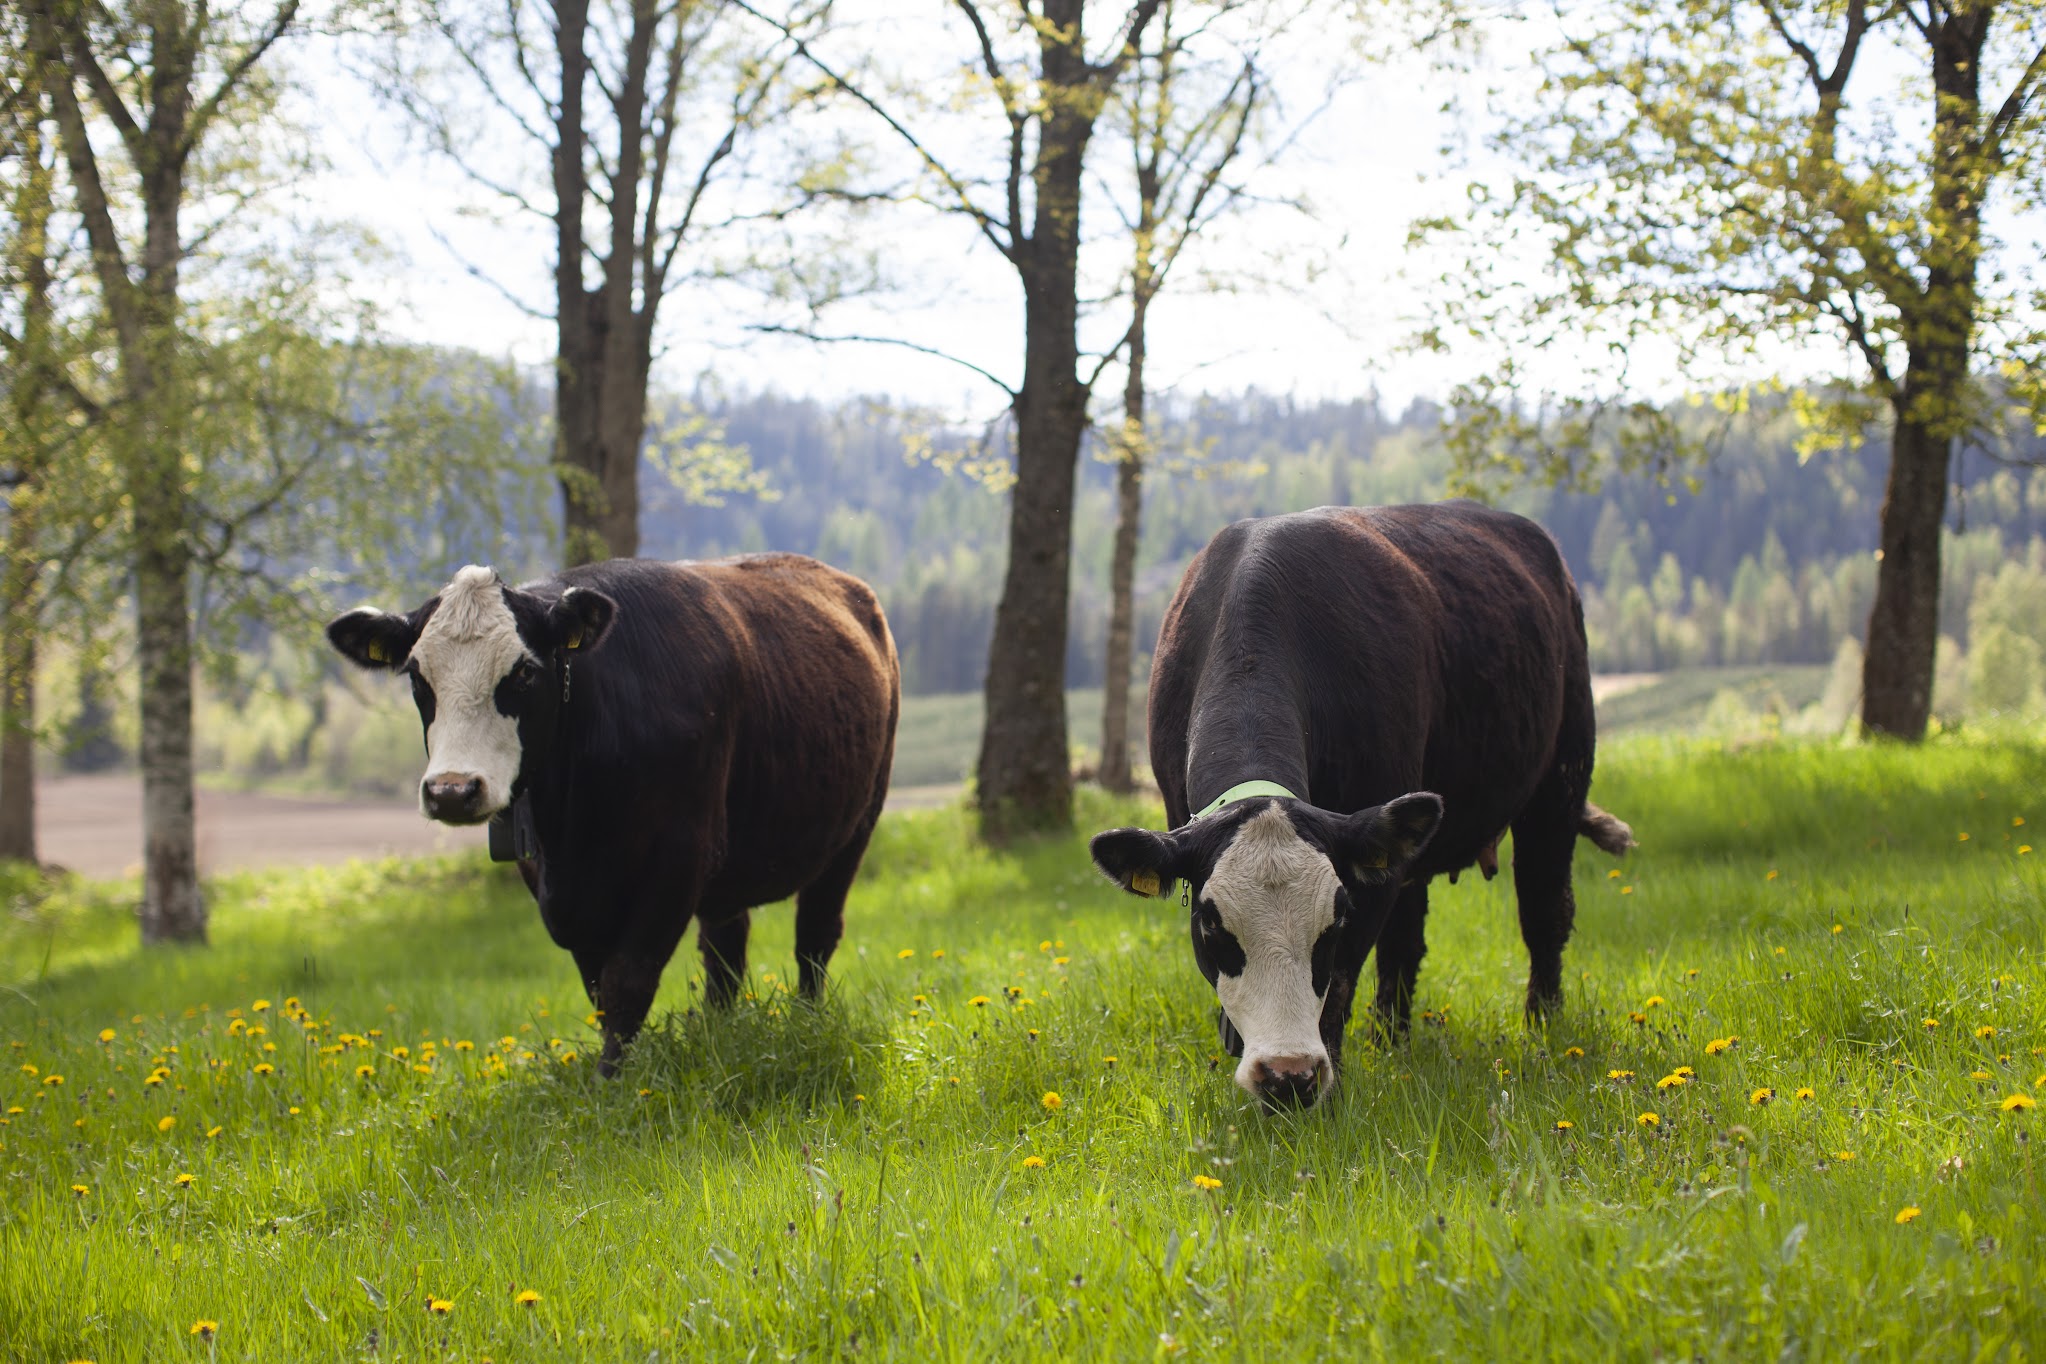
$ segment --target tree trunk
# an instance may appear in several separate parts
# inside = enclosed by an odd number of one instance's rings
[[[5,621],[0,636],[0,858],[39,862],[35,833],[35,679],[39,625],[38,577],[39,563],[33,485],[26,482],[16,488],[10,512],[4,580],[0,593],[4,598]]]
[[[1085,402],[1076,376],[1074,273],[1066,272],[1067,289],[1027,290],[1026,381],[1016,403],[1016,480],[1011,493],[1008,564],[994,622],[985,687],[985,718],[976,785],[983,836],[997,843],[1025,833],[1070,827],[1072,790],[1063,672],[1069,613],[1071,510],[1079,447],[1085,425]]]
[[[137,498],[138,546],[135,569],[141,696],[141,761],[143,784],[144,876],[141,924],[144,943],[206,940],[207,918],[197,879],[192,726],[192,644],[189,599],[189,552],[183,540],[183,497],[164,496],[168,506],[144,519],[142,499]],[[178,470],[175,449],[168,470],[156,469],[159,495],[183,491],[169,476]]]
[[[52,388],[51,285],[47,230],[55,175],[44,155],[41,90],[28,91],[36,114],[24,120],[14,212],[15,244],[21,283],[20,324],[11,397],[17,448],[11,461],[17,481],[8,499],[9,520],[4,569],[0,574],[0,784],[0,858],[39,862],[35,830],[35,680],[40,622],[40,500],[44,492],[52,424],[47,417]]]
[[[1098,779],[1103,788],[1123,793],[1134,789],[1128,726],[1134,626],[1134,572],[1139,544],[1144,464],[1146,454],[1144,384],[1146,298],[1140,284],[1133,301],[1132,323],[1128,337],[1129,353],[1124,402],[1124,441],[1117,471],[1117,519],[1111,564],[1111,610],[1106,644],[1101,756]]]
[[[1980,64],[1995,6],[1950,12],[1929,31],[1935,99],[1925,290],[1892,301],[1899,306],[1907,347],[1906,373],[1895,395],[1892,457],[1881,521],[1881,558],[1864,662],[1863,733],[1912,741],[1923,738],[1930,716],[1939,626],[1941,535],[1953,443],[1969,426],[1970,358],[1977,308],[1977,270],[1981,248],[1980,211],[1992,170],[1978,133]]]
[[[1881,514],[1881,555],[1863,670],[1863,733],[1913,740],[1923,737],[1929,719],[1939,625],[1940,543],[1948,485],[1949,441],[1901,415],[1896,424],[1885,500]]]
[[[190,596],[192,557],[188,538],[189,494],[186,481],[178,359],[181,169],[167,149],[145,177],[145,225],[142,341],[126,365],[127,487],[132,503],[138,664],[140,673],[140,756],[143,784],[144,881],[141,921],[143,942],[205,942],[208,918],[198,882],[193,761],[193,639]],[[172,146],[183,136],[181,124],[160,134]]]
[[[554,161],[557,243],[556,469],[563,493],[565,561],[571,565],[638,555],[638,473],[644,429],[651,326],[658,299],[653,286],[636,302],[643,151],[640,132],[645,116],[647,70],[661,11],[643,0],[634,5],[634,24],[625,55],[625,78],[612,103],[624,143],[611,182],[609,238],[599,288],[585,289],[583,216],[589,195],[585,157],[584,86],[590,69],[584,42],[588,31],[588,0],[556,0],[556,39],[561,78]]]
[[[1049,93],[1033,170],[1036,199],[1031,236],[1016,249],[1026,308],[1024,380],[1016,398],[1016,481],[1012,489],[1008,562],[993,627],[985,689],[985,720],[977,770],[977,796],[983,836],[997,842],[1026,833],[1071,827],[1072,786],[1064,685],[1069,610],[1072,501],[1080,444],[1087,422],[1085,388],[1078,378],[1077,284],[1082,171],[1099,103],[1083,45],[1083,0],[1047,0],[1038,26],[1042,82]]]

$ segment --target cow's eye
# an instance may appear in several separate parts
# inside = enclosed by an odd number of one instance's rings
[[[512,675],[512,681],[521,688],[529,688],[538,680],[539,669],[529,661],[522,661],[515,666]]]

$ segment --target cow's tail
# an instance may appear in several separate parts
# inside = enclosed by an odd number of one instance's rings
[[[1587,801],[1578,828],[1579,833],[1609,855],[1619,857],[1637,845],[1632,830],[1626,823]]]

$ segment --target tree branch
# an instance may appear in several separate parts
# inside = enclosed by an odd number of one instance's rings
[[[178,152],[181,159],[196,147],[224,101],[239,85],[256,63],[287,31],[297,14],[301,0],[282,0],[271,25],[264,34],[231,65],[212,93],[199,104],[188,122]]]
[[[793,337],[819,344],[856,343],[894,346],[943,360],[972,371],[1002,390],[1012,404],[1018,398],[1017,391],[992,373],[977,364],[938,349],[898,338],[854,334],[838,335],[823,335],[804,329],[771,324],[751,324],[745,330],[761,334]]]
[[[790,41],[797,53],[840,89],[881,119],[946,187],[957,201],[955,210],[973,220],[987,240],[1007,259],[1013,262],[1018,258],[1015,239],[1020,228],[1015,222],[1001,223],[975,203],[966,183],[953,174],[916,136],[881,105],[847,80],[813,52],[805,41],[786,25],[764,14],[745,0],[730,0],[735,7],[774,28]],[[998,227],[1009,236],[1006,242],[997,231]]]

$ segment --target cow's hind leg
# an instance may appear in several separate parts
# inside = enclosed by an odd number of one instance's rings
[[[1426,950],[1424,929],[1428,906],[1426,881],[1403,886],[1375,948],[1378,981],[1374,1009],[1377,1025],[1388,1039],[1404,1035],[1409,1029],[1418,971]]]
[[[813,1000],[821,997],[825,984],[827,966],[843,935],[845,903],[870,838],[874,824],[864,824],[816,878],[798,892],[795,925],[795,949],[802,997]]]
[[[1531,1017],[1543,1016],[1562,1002],[1561,955],[1574,927],[1575,904],[1572,883],[1572,865],[1590,763],[1577,764],[1557,764],[1512,824],[1514,881],[1521,928],[1531,961],[1525,1008]]]
[[[750,910],[742,910],[730,917],[714,924],[706,920],[699,923],[698,943],[706,978],[706,1002],[713,1007],[729,1007],[738,994],[738,985],[745,972],[747,945],[750,932]]]

